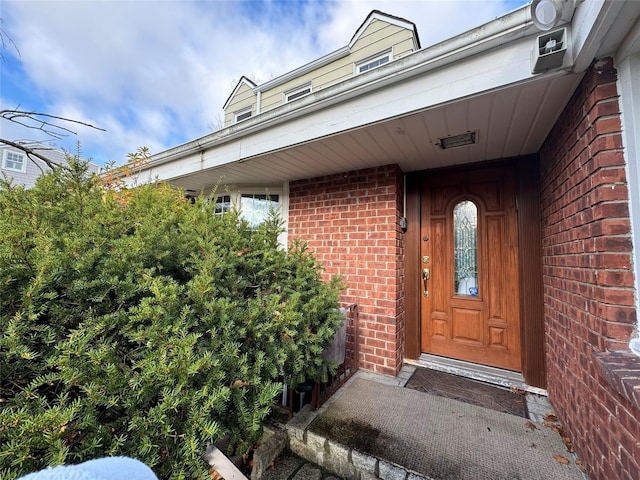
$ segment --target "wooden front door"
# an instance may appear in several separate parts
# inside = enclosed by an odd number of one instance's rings
[[[423,352],[517,371],[521,371],[517,222],[514,170],[508,166],[462,172],[427,176],[422,184],[421,255],[421,346]]]

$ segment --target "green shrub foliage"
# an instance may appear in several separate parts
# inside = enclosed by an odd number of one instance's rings
[[[294,242],[287,252],[277,246],[281,223],[276,214],[254,230],[235,211],[216,216],[212,203],[201,197],[192,203],[178,190],[161,183],[125,188],[108,188],[100,178],[88,176],[84,163],[72,161],[70,170],[57,170],[40,178],[33,190],[3,183],[0,189],[0,475],[9,479],[50,465],[69,464],[107,455],[128,455],[146,462],[162,479],[208,478],[208,466],[201,456],[206,445],[230,434],[232,453],[245,453],[261,434],[261,425],[280,389],[284,373],[292,384],[326,372],[321,355],[341,319],[337,311],[339,280],[323,283],[319,266],[301,242]]]

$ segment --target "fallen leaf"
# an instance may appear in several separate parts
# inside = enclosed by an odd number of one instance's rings
[[[545,416],[544,421],[545,422],[543,422],[545,426],[559,433],[562,429],[559,422],[557,418],[554,414],[550,413]]]
[[[544,419],[544,425],[551,429],[559,434],[569,453],[573,453],[575,451],[571,440],[562,427],[556,415],[552,413],[548,413]]]
[[[533,422],[529,421],[524,425],[530,430],[533,431],[537,429],[537,427]]]
[[[209,474],[211,479],[214,480],[224,480],[224,478],[215,468],[211,467],[209,470]]]
[[[570,463],[570,461],[566,458],[558,454],[553,454],[553,458],[559,463],[566,465]]]
[[[522,396],[526,395],[526,390],[521,389],[515,386],[510,386],[510,389],[512,392]]]
[[[575,451],[571,440],[569,436],[568,436],[562,429],[560,433],[563,441],[567,449],[571,454]]]

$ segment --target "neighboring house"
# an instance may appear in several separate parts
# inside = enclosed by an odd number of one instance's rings
[[[5,145],[0,143],[0,155],[1,159],[0,170],[0,176],[6,177],[11,179],[14,185],[23,185],[29,188],[35,185],[36,179],[45,172],[50,171],[50,167],[43,161],[35,157],[29,158],[25,152],[12,146]],[[23,144],[28,148],[49,159],[52,163],[62,165],[66,164],[66,156],[65,152],[45,144],[33,142]],[[100,173],[100,166],[89,162],[89,172]]]
[[[233,202],[252,206],[280,204],[289,238],[302,237],[325,266],[327,275],[341,274],[347,285],[342,300],[360,305],[360,366],[387,375],[396,375],[404,362],[426,364],[476,376],[481,374],[534,391],[546,391],[592,479],[640,479],[640,347],[638,337],[638,286],[640,255],[640,1],[536,1],[473,30],[427,48],[420,48],[413,23],[374,10],[346,47],[260,86],[243,77],[225,105],[225,129],[152,156],[144,178],[160,177],[188,191],[209,193],[219,182],[226,186],[225,195],[218,194],[221,209]],[[545,18],[532,18],[537,9]]]

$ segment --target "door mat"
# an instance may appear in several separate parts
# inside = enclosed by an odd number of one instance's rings
[[[458,376],[425,368],[417,368],[405,386],[405,387],[430,394],[455,400],[522,417],[528,419],[525,396],[507,389]]]

